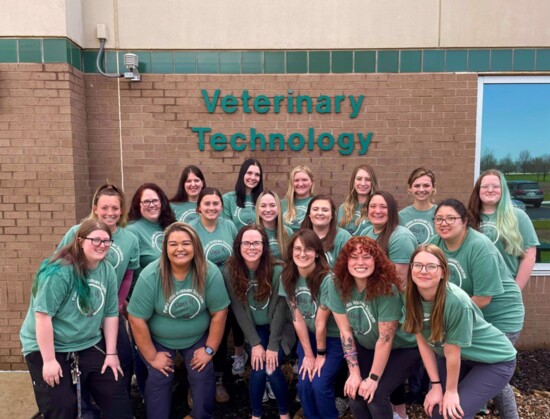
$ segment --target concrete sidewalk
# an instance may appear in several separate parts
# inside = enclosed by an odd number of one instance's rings
[[[35,400],[31,379],[29,373],[25,371],[20,372],[0,371],[0,417],[4,418],[25,419],[31,419],[38,411]]]

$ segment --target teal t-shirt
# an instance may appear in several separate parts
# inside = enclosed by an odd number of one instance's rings
[[[140,218],[140,219],[130,223],[126,228],[138,238],[140,253],[139,269],[136,270],[134,274],[134,284],[137,279],[144,268],[153,261],[159,258],[161,254],[164,235],[163,230],[160,224],[150,222],[144,218]]]
[[[216,226],[213,232],[209,232],[203,225],[200,218],[195,220],[194,220],[189,224],[197,233],[201,241],[206,258],[215,264],[220,268],[232,254],[233,242],[237,234],[237,230],[232,221],[221,218],[218,218]]]
[[[197,202],[186,201],[188,202],[171,202],[170,205],[175,215],[177,221],[189,224],[193,220],[200,217],[200,214],[196,212]]]
[[[417,242],[415,237],[409,230],[402,226],[397,226],[391,235],[388,244],[388,256],[391,261],[396,264],[406,264],[410,263],[410,258],[417,246]],[[377,240],[379,234],[374,233],[374,227],[370,225],[361,235]]]
[[[115,269],[118,288],[120,286],[126,270],[138,270],[140,265],[139,259],[140,257],[138,240],[135,235],[124,228],[118,227],[112,237],[113,242],[108,252],[106,259]],[[60,242],[57,249],[58,250],[71,242],[74,238],[80,225],[75,225],[67,232]]]
[[[286,222],[286,214],[288,210],[288,203],[286,199],[281,200],[281,206],[283,215],[283,219],[286,225],[291,228],[294,233],[300,230],[302,222],[307,214],[307,208],[309,204],[313,197],[312,196],[302,199],[294,199],[294,205],[296,210],[296,214],[293,220],[289,223]]]
[[[237,206],[236,199],[236,193],[233,191],[223,195],[223,217],[233,222],[238,232],[243,226],[254,224],[256,219],[256,212],[255,205],[252,201],[252,195],[245,195],[244,208]]]
[[[110,263],[102,260],[95,269],[90,271],[86,279],[91,290],[92,308],[90,314],[81,310],[75,287],[75,273],[72,265],[62,265],[47,277],[43,278],[35,296],[31,296],[30,306],[20,332],[23,354],[40,351],[36,339],[35,312],[45,313],[52,318],[55,352],[69,352],[78,351],[89,348],[97,344],[102,338],[102,325],[105,317],[118,317],[118,301],[117,294],[118,290],[115,272]]]
[[[229,306],[230,302],[220,271],[213,263],[207,262],[207,273],[203,292],[199,293],[193,285],[191,271],[182,282],[173,278],[173,291],[169,298],[165,298],[160,278],[159,259],[149,265],[142,272],[138,280],[128,306],[128,313],[138,318],[146,320],[153,340],[170,349],[182,349],[189,348],[199,340],[209,328],[212,313],[222,310]]]
[[[359,236],[361,232],[371,225],[369,220],[367,218],[363,219],[359,224],[357,222],[361,216],[362,208],[367,204],[357,204],[354,211],[354,215],[352,221],[344,226],[340,228],[342,228],[349,232],[353,236]],[[344,216],[344,204],[341,204],[338,209],[337,219],[339,227],[341,221]]]
[[[413,233],[419,245],[428,243],[429,239],[436,234],[433,219],[435,215],[436,206],[434,205],[431,209],[424,211],[417,210],[414,206],[411,205],[403,209],[399,213],[399,224],[403,226]]]
[[[277,241],[277,234],[276,230],[271,230],[264,227],[264,230],[268,238],[269,242],[270,249],[273,256],[282,260],[286,260],[286,249],[281,250]],[[283,226],[286,231],[289,239],[293,235],[293,231],[287,226]]]
[[[366,290],[359,292],[354,285],[350,301],[344,302],[339,291],[332,281],[329,287],[328,307],[335,313],[340,314],[346,314],[354,335],[358,343],[365,348],[373,350],[379,337],[378,323],[383,322],[400,321],[403,311],[403,304],[399,292],[395,289],[393,295],[384,296],[380,296],[366,302]],[[407,334],[397,329],[391,348],[410,348],[416,346],[416,340],[414,335]]]
[[[521,259],[521,257],[516,257],[506,253],[504,244],[500,237],[499,233],[496,228],[496,213],[491,214],[481,214],[480,231],[489,238],[496,247],[502,256],[507,266],[512,273],[513,277],[516,277]],[[540,244],[532,222],[528,215],[523,210],[516,208],[514,208],[518,222],[519,231],[523,239],[523,250],[536,246]]]
[[[495,327],[486,321],[479,309],[466,293],[454,284],[449,283],[447,287],[444,314],[444,342],[438,342],[430,341],[431,328],[430,319],[434,303],[422,301],[424,324],[422,335],[438,355],[444,357],[443,345],[447,343],[459,346],[461,350],[461,359],[491,364],[493,363],[510,361],[516,358],[516,350],[506,336]]]
[[[328,252],[325,252],[325,255],[329,264],[331,268],[333,267],[339,254],[341,250],[347,242],[352,236],[349,232],[341,228],[337,227],[337,232],[334,241],[334,246],[332,250]]]
[[[257,302],[254,296],[257,291],[257,282],[254,278],[254,271],[249,272],[250,283],[247,292],[247,299],[252,315],[253,320],[255,325],[265,325],[269,324],[269,305],[274,293],[276,298],[278,295],[279,276],[282,270],[282,265],[275,265],[273,268],[273,274],[271,283],[272,289],[272,295],[268,297],[265,301]]]
[[[505,333],[512,333],[520,331],[523,327],[524,313],[523,301],[520,290],[497,249],[486,236],[468,227],[467,234],[460,248],[454,251],[449,251],[444,242],[439,236],[434,236],[430,241],[441,248],[447,256],[450,274],[449,280],[461,288],[470,296],[492,296],[491,302],[481,310],[486,320]]]
[[[311,292],[307,285],[306,279],[302,277],[298,278],[295,287],[296,302],[299,310],[307,325],[308,329],[311,333],[315,334],[315,318],[320,304],[328,307],[329,291],[329,283],[332,282],[332,275],[330,274],[324,278],[319,291],[319,297],[316,302],[312,297]],[[327,322],[326,328],[327,330],[327,337],[340,337],[339,330],[332,314],[331,314]],[[288,297],[281,282],[279,289],[279,296]]]

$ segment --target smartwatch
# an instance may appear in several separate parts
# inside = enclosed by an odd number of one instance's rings
[[[379,376],[373,373],[372,372],[369,376],[369,378],[373,380],[373,381],[377,381],[379,380]]]
[[[205,346],[205,351],[207,355],[212,356],[216,353],[215,352],[211,347],[207,346]]]

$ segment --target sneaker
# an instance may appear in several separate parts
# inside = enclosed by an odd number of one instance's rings
[[[266,392],[269,399],[274,400],[276,399],[275,395],[273,391],[269,382],[270,381],[266,381]]]
[[[267,392],[267,387],[266,390],[264,392],[262,399],[262,403],[266,403],[269,402],[270,399]]]
[[[394,412],[393,413],[393,419],[409,419],[408,415],[407,415],[404,417],[400,416],[398,413]]]
[[[336,397],[335,399],[335,403],[339,416],[339,417],[343,417],[349,406],[349,402],[348,398]]]
[[[192,395],[190,390],[188,390],[187,397],[188,408],[189,407],[191,410],[193,407],[193,402]]]
[[[229,395],[224,385],[222,380],[218,380],[216,383],[216,389],[215,398],[216,402],[221,403],[225,403],[229,401]]]
[[[233,375],[244,376],[245,372],[245,366],[248,359],[248,354],[245,350],[242,355],[233,355],[232,373]]]

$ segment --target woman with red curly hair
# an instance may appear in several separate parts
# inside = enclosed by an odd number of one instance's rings
[[[355,418],[373,418],[392,419],[393,415],[390,395],[419,366],[420,358],[414,337],[398,330],[398,322],[402,315],[403,303],[400,297],[402,286],[394,265],[375,241],[366,237],[354,237],[346,243],[339,256],[333,269],[335,275],[334,282],[329,289],[329,298],[327,304],[333,314],[340,331],[342,345],[349,370],[349,375],[344,388],[344,394],[350,398],[350,407]],[[393,402],[400,405],[399,413],[405,413],[403,401]]]

